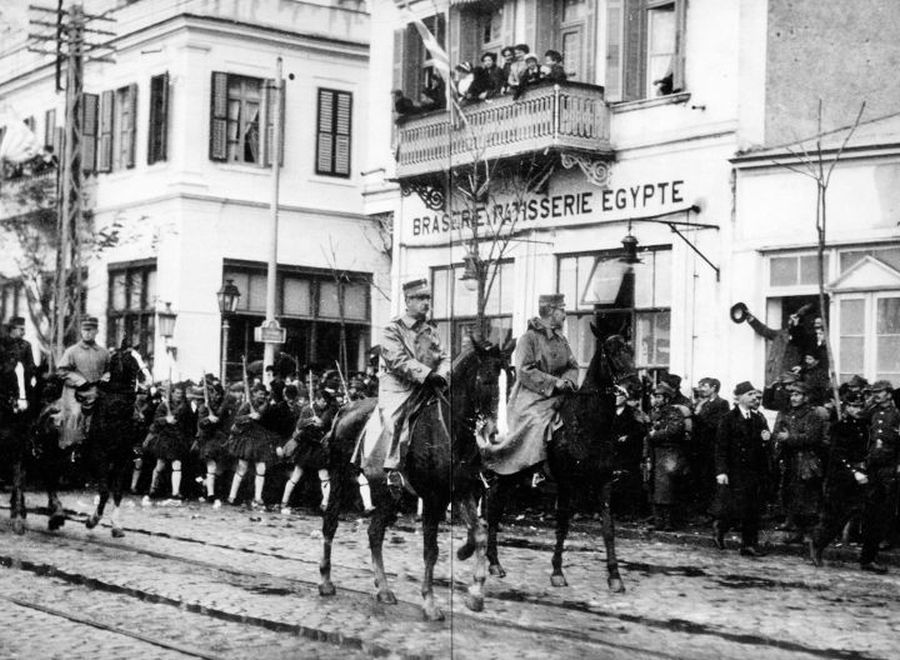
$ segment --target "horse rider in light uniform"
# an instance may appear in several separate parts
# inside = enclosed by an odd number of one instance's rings
[[[97,384],[108,370],[109,354],[107,350],[97,344],[95,340],[98,330],[98,321],[96,317],[88,316],[81,321],[81,341],[66,349],[57,367],[57,371],[65,385],[63,400],[64,421],[63,436],[60,440],[60,446],[64,447],[81,442],[86,434],[86,426],[83,413],[88,413],[97,397]]]

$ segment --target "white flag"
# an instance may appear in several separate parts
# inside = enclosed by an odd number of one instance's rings
[[[37,138],[24,121],[18,119],[12,121],[7,125],[0,148],[0,161],[6,160],[15,163],[22,163],[42,153],[43,150]]]
[[[449,55],[441,46],[425,24],[418,18],[413,13],[407,6],[398,6],[401,16],[406,23],[412,23],[418,32],[422,40],[424,45],[430,54],[434,66],[441,74],[446,82],[450,80],[450,70]]]

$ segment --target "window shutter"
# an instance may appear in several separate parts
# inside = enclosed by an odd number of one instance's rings
[[[92,173],[96,171],[98,114],[98,94],[83,94],[82,105],[82,168],[85,173]]]
[[[209,144],[211,160],[222,161],[227,161],[227,74],[223,72],[213,72],[211,82],[210,131],[210,140]]]
[[[533,48],[532,53],[537,57],[539,62],[543,64],[543,53],[554,46],[554,40],[559,32],[559,24],[555,10],[557,3],[551,2],[537,2],[535,19],[536,23],[535,32],[535,38],[527,43],[532,44]],[[583,78],[584,72],[579,70],[579,73]]]
[[[623,83],[622,96],[623,100],[633,100],[643,98],[644,94],[644,47],[642,38],[644,30],[644,13],[643,8],[644,0],[625,0],[624,29]]]
[[[580,81],[593,84],[597,83],[595,50],[597,46],[598,21],[597,20],[598,12],[596,0],[588,0],[587,5],[587,11],[584,26],[585,33],[580,67],[585,67],[577,72],[577,76]]]
[[[273,99],[275,95],[274,91],[275,79],[267,79],[262,82],[264,86],[263,93],[265,112],[264,118],[265,122],[264,130],[265,140],[265,157],[263,161],[266,166],[271,166],[273,162],[273,144],[275,115]],[[280,119],[281,125],[279,159],[279,165],[283,166],[284,162],[285,128],[285,93],[286,87],[282,80],[280,100]]]
[[[335,151],[334,174],[349,177],[351,164],[351,141],[352,119],[352,94],[345,92],[336,92],[337,104],[335,127]]]
[[[102,92],[100,99],[99,126],[99,132],[97,160],[97,171],[102,172],[110,172],[112,168],[113,138],[112,130],[113,126],[114,102],[115,97],[113,89]]]
[[[167,160],[168,107],[169,103],[169,81],[168,72],[151,77],[150,92],[150,109],[148,139],[148,165]]]
[[[44,144],[45,148],[49,146],[54,148],[54,154],[58,157],[59,155],[54,145],[56,122],[56,109],[50,109],[45,112],[44,139]]]
[[[320,174],[331,174],[334,152],[333,126],[334,122],[334,94],[330,90],[318,89],[318,104],[316,172]]]
[[[685,89],[685,44],[686,22],[686,0],[676,0],[675,7],[675,52],[673,66],[673,92],[681,91]]]
[[[479,63],[479,49],[480,41],[478,16],[473,11],[457,11],[453,13],[459,14],[459,28],[457,32],[457,36],[459,45],[459,57],[455,60],[451,60],[456,62],[469,61],[474,66]]]
[[[404,62],[404,93],[414,101],[418,101],[423,84],[422,67],[425,57],[424,53],[425,49],[420,37],[414,26],[407,24],[405,41],[406,51]]]
[[[606,100],[612,102],[622,100],[622,67],[623,45],[623,0],[607,0],[607,19],[606,26],[607,32],[606,71],[604,83]]]
[[[407,32],[405,28],[394,30],[394,37],[393,58],[392,89],[400,89],[405,91],[406,87],[404,78],[405,52],[406,40]]]
[[[124,126],[122,138],[124,142],[125,155],[124,164],[126,168],[133,168],[135,165],[135,153],[137,126],[136,120],[137,100],[137,83],[132,83],[126,89],[127,104],[123,118]]]
[[[523,9],[524,13],[525,33],[525,38],[523,43],[532,44],[536,44],[536,28],[537,26],[538,0],[525,0]]]

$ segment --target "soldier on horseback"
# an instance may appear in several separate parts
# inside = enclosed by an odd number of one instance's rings
[[[379,380],[378,409],[382,425],[381,440],[388,449],[384,464],[388,486],[395,497],[399,497],[404,486],[401,472],[405,453],[410,441],[408,419],[414,400],[414,396],[425,385],[441,390],[448,386],[451,363],[448,355],[441,345],[436,325],[427,319],[430,309],[431,295],[427,280],[418,279],[407,283],[403,287],[406,309],[405,314],[392,320],[385,328],[381,348],[383,372]]]
[[[60,446],[64,448],[81,442],[85,436],[88,424],[87,420],[98,395],[97,386],[108,367],[109,359],[109,352],[97,343],[98,321],[96,317],[88,316],[81,321],[81,341],[66,349],[57,367],[57,372],[63,379],[65,386],[63,397],[64,425]]]

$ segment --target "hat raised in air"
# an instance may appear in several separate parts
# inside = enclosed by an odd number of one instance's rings
[[[756,387],[752,385],[752,383],[748,381],[744,381],[737,384],[733,392],[735,396],[741,396],[746,394],[752,392],[758,391]]]
[[[407,282],[402,286],[403,292],[405,297],[431,297],[431,292],[427,280],[423,278],[416,279]]]
[[[538,302],[539,306],[565,306],[565,295],[560,293],[554,293],[552,294],[543,294],[539,295]]]

